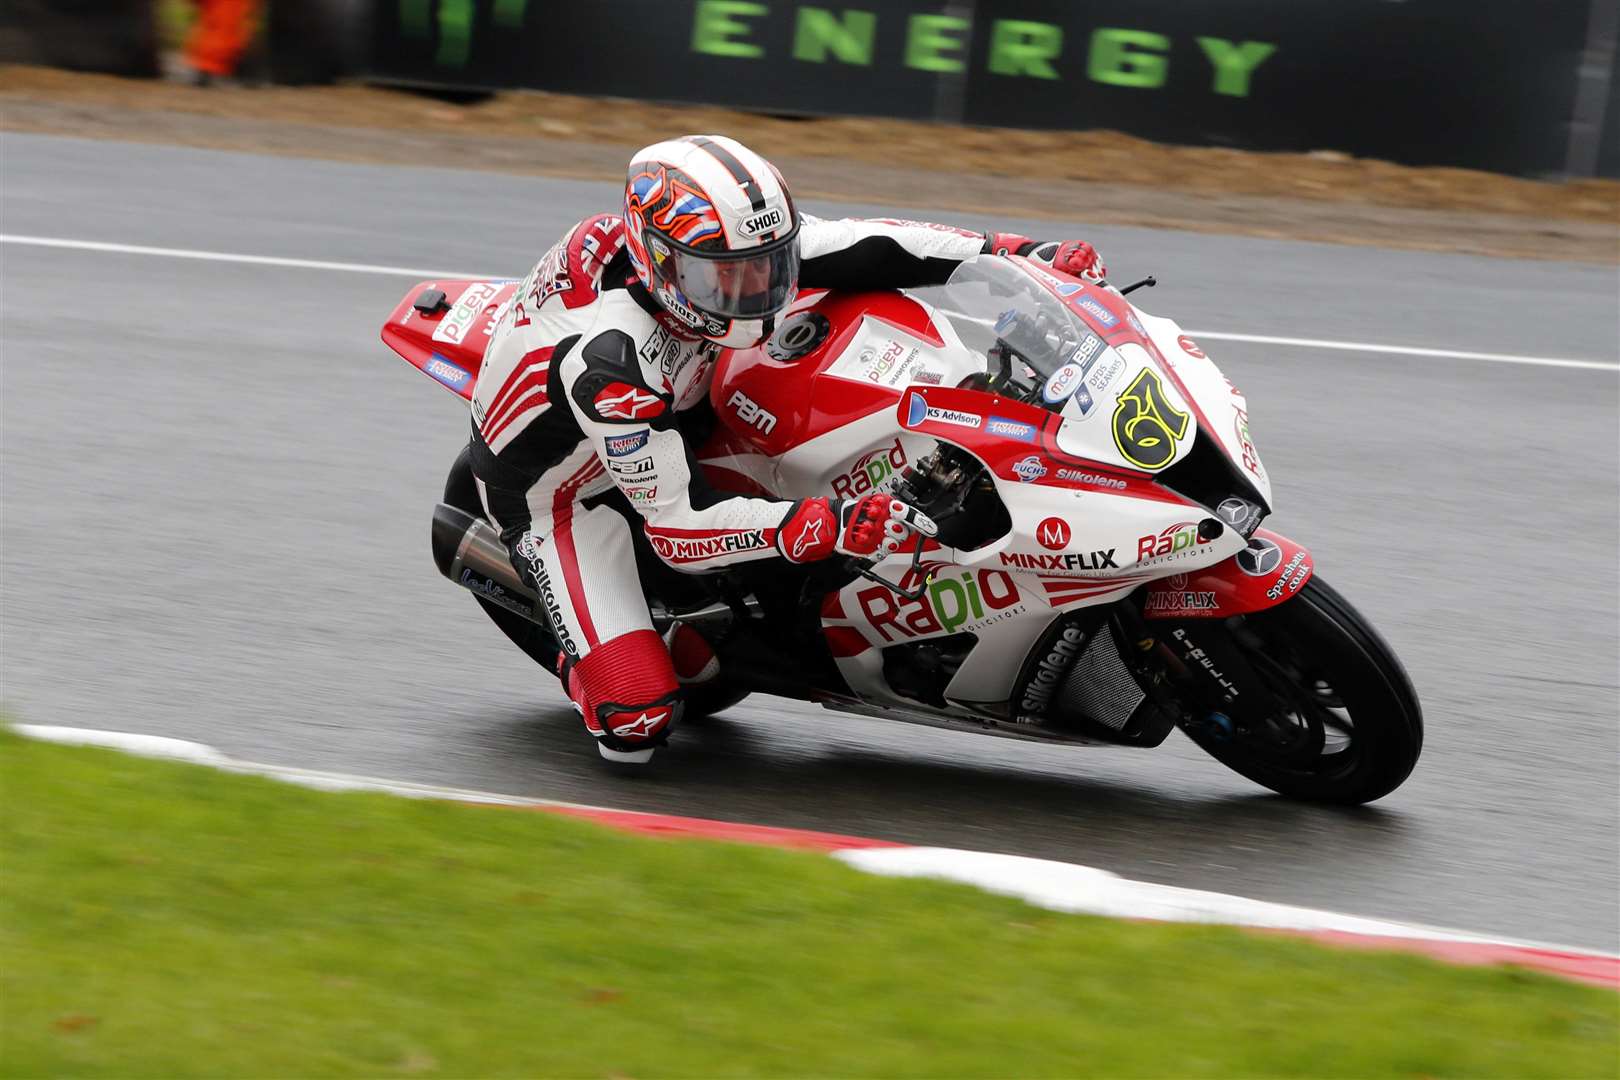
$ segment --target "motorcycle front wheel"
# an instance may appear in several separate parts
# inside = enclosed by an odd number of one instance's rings
[[[1207,753],[1238,773],[1282,795],[1301,800],[1342,804],[1368,803],[1394,791],[1411,774],[1423,747],[1423,722],[1415,692],[1399,659],[1371,626],[1341,595],[1315,576],[1293,597],[1277,607],[1227,621],[1228,633],[1279,706],[1262,722],[1238,726],[1223,717],[1183,725],[1184,732]]]

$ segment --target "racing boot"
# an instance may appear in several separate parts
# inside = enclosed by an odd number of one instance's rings
[[[594,647],[583,658],[566,660],[561,673],[567,693],[605,760],[622,764],[644,764],[652,759],[654,750],[665,743],[681,712],[680,692],[664,641],[651,629],[633,631]]]

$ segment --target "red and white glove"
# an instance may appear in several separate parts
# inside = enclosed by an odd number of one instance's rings
[[[802,563],[827,559],[837,554],[875,560],[894,553],[914,535],[931,537],[937,534],[937,525],[922,512],[902,501],[886,494],[873,493],[854,500],[836,500],[823,497],[803,500],[794,507],[777,531],[778,548],[789,562]]]
[[[1094,284],[1101,284],[1106,278],[1106,268],[1101,257],[1091,245],[1083,241],[1037,241],[1016,233],[993,233],[987,235],[982,252],[999,255],[1018,255],[1025,256]]]

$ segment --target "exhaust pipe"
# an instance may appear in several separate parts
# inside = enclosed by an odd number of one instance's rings
[[[538,604],[538,595],[522,582],[496,530],[488,522],[442,502],[436,506],[432,522],[431,543],[435,564],[444,576],[482,598],[550,630],[549,622]]]

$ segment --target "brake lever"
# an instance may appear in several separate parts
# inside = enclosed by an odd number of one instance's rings
[[[920,565],[925,545],[925,537],[918,533],[916,547],[913,552],[911,562],[907,574],[920,574],[920,582],[914,590],[910,590],[877,574],[867,565],[857,565],[857,572],[860,576],[881,584],[903,598],[914,602],[920,600],[925,596],[927,587],[935,577],[936,569],[931,569],[924,573],[920,573]]]

